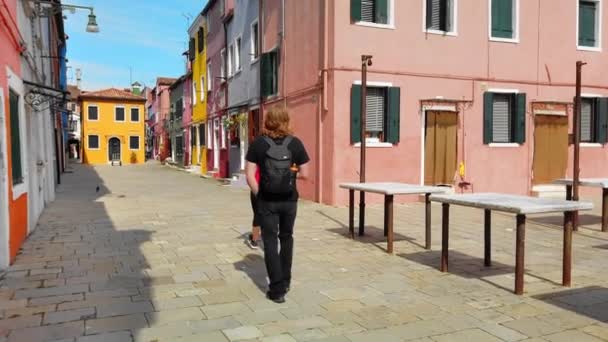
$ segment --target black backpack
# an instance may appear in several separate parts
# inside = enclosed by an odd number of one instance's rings
[[[261,169],[261,178],[260,182],[263,193],[273,195],[283,195],[287,196],[292,194],[295,189],[295,179],[294,174],[291,169],[292,163],[292,155],[288,148],[289,143],[294,139],[290,136],[285,137],[281,145],[276,144],[274,140],[264,135],[264,140],[271,146],[266,152],[266,158],[264,164]]]

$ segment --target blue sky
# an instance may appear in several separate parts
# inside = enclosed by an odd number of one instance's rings
[[[85,10],[78,10],[74,14],[64,10],[66,33],[69,37],[68,42],[68,80],[70,84],[76,84],[75,73],[76,68],[82,69],[82,89],[91,90],[112,87],[129,87],[130,75],[129,71],[132,67],[132,79],[146,85],[153,85],[157,76],[177,77],[184,73],[184,57],[182,53],[186,51],[188,38],[187,27],[206,4],[206,0],[67,0],[62,3],[94,7],[101,33],[89,33],[85,31],[89,13]]]

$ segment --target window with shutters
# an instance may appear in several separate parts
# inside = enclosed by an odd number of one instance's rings
[[[198,45],[198,51],[199,53],[203,52],[204,48],[204,30],[201,26],[198,31],[197,43]]]
[[[97,135],[89,135],[88,138],[88,149],[92,150],[96,150],[99,149],[99,136]]]
[[[195,57],[195,38],[191,37],[189,43],[189,47],[188,56],[190,61],[193,61]]]
[[[10,151],[12,159],[11,167],[12,173],[12,184],[16,185],[24,183],[24,179],[22,151],[22,139],[20,127],[21,127],[20,120],[20,96],[12,90],[9,90],[9,104],[10,126],[10,135],[11,151]]]
[[[484,144],[499,144],[512,143],[523,144],[525,140],[526,97],[526,94],[520,93],[502,93],[486,92],[484,95]]]
[[[261,88],[262,96],[266,97],[271,96],[278,94],[278,86],[279,64],[279,50],[275,48],[275,50],[262,54],[261,59],[261,66],[262,90]]]
[[[579,0],[577,9],[578,11],[577,40],[578,48],[581,50],[588,50],[597,51],[601,50],[602,17],[601,15],[602,1],[600,0]]]
[[[129,146],[130,150],[139,150],[140,148],[140,137],[138,136],[130,136],[129,139]]]
[[[87,117],[88,121],[98,121],[99,119],[98,107],[96,106],[89,105],[87,108]]]
[[[368,24],[386,26],[393,26],[393,16],[394,0],[351,0],[351,18],[353,22],[364,25]]]
[[[205,77],[203,74],[200,79],[200,101],[201,103],[205,101]]]
[[[115,107],[115,121],[118,122],[124,122],[125,120],[125,108],[121,106],[119,107]]]
[[[241,71],[241,37],[239,37],[235,39],[234,50],[234,72],[235,74]]]
[[[139,116],[139,108],[131,108],[131,122],[138,122],[140,121]]]
[[[192,95],[191,99],[192,101],[192,105],[195,105],[197,100],[196,87],[196,81],[194,80],[192,80]]]
[[[207,73],[207,85],[208,91],[209,93],[212,89],[213,82],[211,70],[211,64],[209,63],[208,62],[206,71]]]
[[[518,42],[518,22],[519,0],[490,0],[490,36],[491,40],[495,41]]]
[[[456,13],[457,4],[458,0],[421,0],[424,2],[425,12],[424,19],[426,32],[444,34],[448,33],[455,34],[456,32],[456,22],[457,18]]]
[[[195,126],[192,126],[190,130],[190,138],[191,146],[196,146],[196,136],[197,130]]]
[[[198,133],[199,145],[201,146],[205,146],[206,141],[205,136],[206,131],[205,130],[205,124],[202,124],[198,126]]]
[[[580,142],[586,142],[591,143],[595,142],[594,136],[595,126],[595,100],[590,98],[582,98],[581,101],[581,113]]]
[[[235,72],[234,51],[234,46],[235,45],[231,44],[228,49],[228,76],[229,78],[233,76]]]
[[[400,88],[396,87],[374,86],[368,86],[366,94],[366,108],[365,121],[366,119],[365,132],[366,142],[372,143],[399,143],[400,103]],[[351,143],[359,143],[361,139],[361,103],[362,89],[361,85],[353,85],[351,92]]]
[[[607,142],[608,128],[608,98],[595,97],[593,98],[582,98],[581,101],[580,136],[580,141],[583,143],[604,144]]]
[[[224,49],[222,49],[220,53],[221,62],[220,73],[221,81],[224,82],[226,78],[226,50]]]
[[[258,60],[259,56],[259,26],[258,21],[256,21],[251,24],[251,40],[250,45],[251,49],[250,53],[251,61],[252,63]]]

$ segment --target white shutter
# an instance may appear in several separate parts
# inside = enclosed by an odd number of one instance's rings
[[[583,99],[581,102],[581,120],[580,141],[585,142],[591,142],[592,138],[592,115],[593,109],[592,100],[588,99]]]
[[[372,22],[372,24],[375,20],[374,15],[374,0],[361,0],[361,21],[366,22]]]
[[[504,94],[494,94],[492,127],[493,131],[493,142],[500,143],[507,143],[511,142],[510,131],[511,96]]]
[[[382,132],[384,125],[383,125],[385,109],[385,88],[368,87],[367,91],[366,102],[366,131],[371,132]]]

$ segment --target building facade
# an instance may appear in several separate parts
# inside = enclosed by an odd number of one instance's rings
[[[169,132],[169,137],[171,141],[171,145],[172,149],[170,154],[172,162],[180,166],[184,167],[185,155],[185,135],[183,121],[184,111],[186,104],[184,101],[184,94],[185,76],[182,76],[175,81],[169,88],[170,94],[170,109]]]
[[[140,164],[145,162],[144,148],[145,130],[145,98],[119,89],[111,88],[98,91],[82,93],[79,98],[83,114],[82,124],[83,150],[83,163],[98,165],[119,165]]]
[[[192,104],[192,122],[190,127],[191,131],[192,165],[200,168],[201,174],[206,174],[207,170],[207,166],[206,155],[207,155],[205,134],[207,117],[207,84],[208,80],[207,69],[207,58],[206,39],[207,33],[204,16],[200,13],[190,27],[188,31],[190,39],[188,55],[192,70],[191,100]]]
[[[153,147],[153,157],[163,163],[169,155],[171,150],[170,141],[168,133],[169,115],[170,108],[169,87],[177,79],[164,77],[157,77],[156,85],[152,92],[152,108],[150,115],[153,117],[152,122],[152,127],[154,134]]]
[[[81,112],[80,105],[78,102],[78,98],[80,95],[80,89],[74,85],[69,85],[68,90],[70,94],[70,100],[67,105],[68,113],[68,131],[67,129],[68,137],[67,143],[68,151],[68,159],[80,159],[81,135]]]

